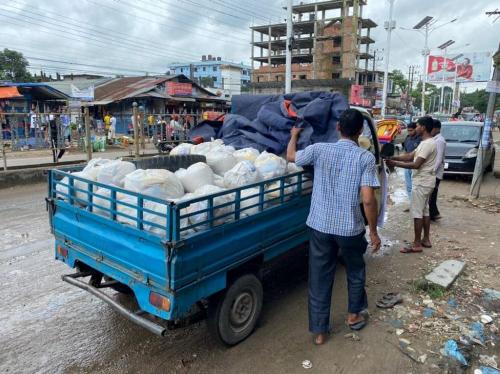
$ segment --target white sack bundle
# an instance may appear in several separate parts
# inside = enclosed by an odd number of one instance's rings
[[[206,185],[196,190],[194,194],[196,198],[213,194],[224,191],[224,189],[213,185]],[[207,209],[208,205],[208,200],[201,200],[203,201],[196,202],[190,205],[187,209],[189,213],[193,213]],[[214,207],[234,201],[234,194],[227,194],[214,198],[213,203]],[[206,221],[208,218],[208,212],[202,212],[189,217],[190,224],[197,224]],[[214,209],[214,218],[219,217],[230,212],[232,205],[227,205],[229,206]],[[219,225],[230,219],[226,216],[225,218],[214,221],[214,225]],[[196,232],[207,228],[207,225],[200,225],[195,228]]]
[[[258,173],[256,168],[249,160],[245,160],[238,163],[231,169],[224,174],[224,184],[226,188],[230,189],[240,187],[258,182]]]
[[[194,193],[197,189],[205,185],[214,185],[214,174],[210,166],[203,162],[199,162],[190,166],[186,169],[180,169],[174,173],[181,182],[185,191],[190,193]]]
[[[216,148],[218,149],[212,150],[206,154],[207,165],[208,164],[216,174],[223,176],[225,172],[226,172],[232,168],[236,165],[237,161],[233,154],[223,149]]]
[[[183,155],[187,155],[191,154],[191,150],[193,146],[192,144],[188,143],[182,143],[170,150],[170,155],[174,156]]]
[[[240,210],[243,209],[248,208],[248,209],[241,211],[241,216],[248,216],[259,213],[259,205],[258,207],[259,199],[259,192],[260,192],[259,188],[249,188],[241,191],[241,199],[248,198],[244,200],[241,200],[240,205]]]
[[[254,163],[259,175],[260,180],[265,180],[275,178],[284,175],[286,170],[286,161],[282,158],[278,156],[268,152],[264,151],[257,158]]]
[[[141,169],[137,169],[137,170],[127,175],[124,181],[124,189],[165,200],[179,198],[184,195],[184,189],[182,184],[175,174],[167,170],[161,169],[149,169],[145,170]]]
[[[223,141],[219,139],[211,142],[206,142],[195,145],[192,146],[191,150],[191,154],[196,155],[201,155],[205,156],[211,151],[224,146]]]
[[[246,160],[251,162],[254,163],[257,158],[260,154],[261,153],[257,150],[249,147],[250,148],[245,148],[238,150],[233,153],[233,155],[238,161],[238,162]]]
[[[119,187],[123,187],[125,177],[137,169],[133,163],[119,160],[113,160],[109,162],[104,164],[97,169],[97,182],[104,184],[113,185]]]

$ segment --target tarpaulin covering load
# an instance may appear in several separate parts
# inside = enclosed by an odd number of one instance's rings
[[[230,145],[237,149],[249,147],[264,151],[280,154],[284,152],[290,137],[290,130],[293,125],[304,129],[299,139],[298,148],[302,149],[311,144],[319,142],[336,142],[339,137],[336,128],[341,113],[348,109],[348,103],[345,97],[340,93],[320,92],[303,92],[277,96],[269,95],[251,95],[233,96],[231,114],[226,115],[223,123],[217,122],[203,122],[191,130],[190,137],[201,136],[207,141],[213,138],[223,140],[225,145]]]

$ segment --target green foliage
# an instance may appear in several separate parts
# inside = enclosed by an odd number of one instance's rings
[[[473,107],[481,113],[485,113],[486,111],[489,98],[489,93],[484,90],[486,89],[479,89],[475,91],[470,93],[461,94],[461,107]],[[495,110],[500,109],[500,95],[497,95],[496,100]]]
[[[199,80],[200,85],[203,87],[208,87],[213,88],[214,86],[214,78],[212,77],[200,77]]]
[[[28,82],[32,80],[32,76],[27,69],[29,64],[28,62],[21,53],[11,50],[5,49],[2,51],[0,51],[0,80],[3,80],[15,82]]]
[[[400,93],[407,90],[409,85],[409,83],[404,74],[399,70],[394,70],[388,74],[389,77],[393,82],[395,88],[394,91],[396,93]]]

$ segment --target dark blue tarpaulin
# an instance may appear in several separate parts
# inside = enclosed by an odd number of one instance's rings
[[[276,96],[268,95],[253,95],[233,96],[231,114],[226,115],[223,123],[211,122],[203,122],[191,130],[190,137],[201,136],[207,141],[213,138],[221,138],[226,145],[231,145],[237,149],[251,147],[264,151],[280,154],[284,152],[290,137],[290,129],[294,126],[300,127],[304,129],[300,137],[298,147],[302,149],[311,144],[319,142],[335,142],[339,138],[336,128],[340,115],[349,107],[346,99],[341,93],[319,92],[303,92]]]

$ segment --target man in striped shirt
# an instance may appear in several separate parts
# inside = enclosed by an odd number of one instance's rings
[[[300,166],[314,165],[313,191],[310,212],[306,223],[311,228],[309,256],[309,329],[314,335],[314,343],[319,345],[325,342],[330,329],[330,314],[332,290],[336,266],[341,249],[346,266],[349,302],[347,323],[352,330],[359,330],[367,324],[362,313],[367,307],[365,264],[363,256],[367,248],[367,242],[365,238],[365,225],[361,208],[362,203],[370,230],[370,239],[375,252],[380,248],[380,239],[377,232],[377,204],[374,190],[379,187],[375,158],[371,153],[359,147],[357,141],[363,130],[364,119],[361,113],[354,109],[348,109],[342,114],[338,126],[341,138],[337,143],[316,143],[301,151],[296,151],[296,145],[301,129],[293,128],[287,151],[287,160]]]

